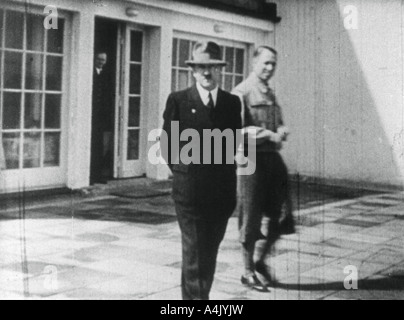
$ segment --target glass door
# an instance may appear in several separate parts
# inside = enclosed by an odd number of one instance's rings
[[[144,105],[144,101],[143,76],[145,71],[144,50],[144,31],[137,28],[131,27],[127,27],[125,33],[125,44],[122,57],[122,86],[119,110],[118,138],[119,152],[119,160],[116,162],[119,163],[118,174],[118,178],[124,178],[140,176],[145,173],[144,164],[144,158],[147,154],[144,149],[145,147],[145,134],[144,129],[146,125],[143,121],[142,116]]]

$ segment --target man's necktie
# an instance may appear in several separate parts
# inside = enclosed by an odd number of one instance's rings
[[[210,118],[213,122],[214,118],[214,106],[215,108],[213,98],[211,92],[209,92],[209,101],[207,106],[208,106],[210,110],[209,109],[210,114]]]

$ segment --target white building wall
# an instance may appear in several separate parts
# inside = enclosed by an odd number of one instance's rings
[[[291,128],[293,133],[284,153],[292,173],[299,173],[306,176],[321,178],[336,183],[352,184],[358,187],[383,186],[403,186],[404,169],[403,64],[403,2],[399,0],[384,1],[380,0],[365,1],[361,0],[277,0],[278,8],[282,21],[276,27],[276,46],[280,53],[279,66],[275,81],[278,97],[283,106],[286,120]],[[357,9],[358,27],[347,30],[343,21],[349,22],[351,11],[343,11],[350,5]]]

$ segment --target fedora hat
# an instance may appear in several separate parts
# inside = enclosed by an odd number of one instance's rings
[[[194,45],[192,56],[193,56],[192,60],[185,61],[186,64],[190,66],[199,65],[211,65],[226,66],[227,62],[222,59],[221,49],[220,49],[219,45],[213,42],[209,41],[210,42],[198,42]]]

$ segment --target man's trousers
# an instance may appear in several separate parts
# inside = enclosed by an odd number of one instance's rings
[[[240,217],[240,242],[244,244],[247,243],[255,243],[261,236],[261,228],[262,218],[266,217],[270,218],[269,229],[270,236],[272,237],[279,232],[279,220],[281,216],[282,205],[287,201],[289,189],[288,182],[288,170],[281,156],[278,152],[270,152],[266,153],[257,153],[256,165],[256,169],[255,173],[251,175],[239,176]]]
[[[220,244],[224,238],[228,222],[235,208],[236,202],[232,201],[227,204],[225,200],[222,204],[208,205],[202,208],[176,203],[176,210],[179,224],[182,236],[182,278],[181,284],[182,288],[182,295],[184,300],[209,300],[210,291],[213,283],[216,266],[216,261]]]

